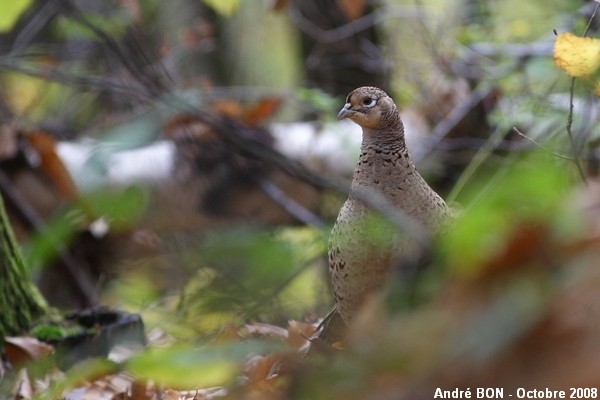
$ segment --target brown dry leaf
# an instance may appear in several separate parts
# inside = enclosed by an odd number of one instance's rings
[[[32,399],[33,393],[31,384],[27,370],[23,368],[18,371],[17,379],[16,379],[13,386],[13,390],[11,392],[12,398],[20,400],[28,400]]]
[[[215,136],[214,132],[210,126],[195,116],[190,114],[179,114],[168,120],[164,127],[165,136],[175,141],[188,139],[201,140],[211,140]]]
[[[144,381],[134,380],[131,385],[131,393],[130,400],[151,400],[156,392],[156,389],[152,383],[148,381]]]
[[[347,19],[351,21],[356,19],[363,15],[366,5],[366,0],[335,0],[338,6],[347,18]]]
[[[237,101],[226,99],[219,100],[214,102],[210,105],[210,110],[214,112],[233,119],[241,120],[248,124],[257,126],[259,125],[272,116],[279,108],[282,102],[281,98],[272,96],[263,99],[251,106],[244,105]]]
[[[288,330],[274,325],[263,323],[255,323],[253,324],[246,324],[245,327],[249,335],[256,335],[265,336],[287,340],[288,334]]]
[[[260,101],[255,105],[248,110],[244,115],[243,119],[246,123],[257,126],[265,122],[264,121],[273,116],[274,113],[278,110],[282,103],[282,99],[279,97],[268,97]]]
[[[269,5],[269,8],[274,11],[281,11],[285,9],[289,6],[289,0],[272,0]]]
[[[546,241],[549,235],[549,227],[538,223],[529,223],[525,222],[515,227],[506,241],[503,248],[479,270],[479,279],[488,279],[517,268],[529,265],[534,261],[538,261],[542,254],[547,254],[547,249],[543,248]]]
[[[53,351],[53,347],[33,337],[4,337],[4,347],[6,359],[14,365],[18,365],[26,362],[38,360],[48,355]]]
[[[180,398],[179,392],[170,389],[166,389],[161,395],[161,400],[179,400]]]
[[[234,324],[229,323],[223,326],[216,338],[216,342],[219,343],[235,341],[239,341],[242,338]]]
[[[76,189],[73,181],[70,175],[56,151],[56,145],[55,141],[51,136],[44,132],[31,132],[25,136],[26,142],[38,153],[40,160],[40,169],[55,186],[64,199],[69,200],[76,198]]]
[[[297,321],[288,321],[288,334],[287,343],[294,347],[294,348],[298,348],[306,344],[307,340],[314,334],[316,330],[316,325]]]
[[[211,111],[234,119],[240,119],[244,114],[244,108],[238,101],[224,99],[213,102],[209,107]]]
[[[250,357],[245,366],[245,374],[251,383],[256,383],[268,379],[271,375],[275,365],[281,358],[281,356],[276,354],[271,354],[266,356],[256,355]]]

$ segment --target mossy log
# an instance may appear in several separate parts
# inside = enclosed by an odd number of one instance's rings
[[[0,338],[10,335],[19,334],[28,330],[34,321],[48,312],[48,308],[44,299],[31,280],[28,273],[6,214],[3,200],[0,195]]]

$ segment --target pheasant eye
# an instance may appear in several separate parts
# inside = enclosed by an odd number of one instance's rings
[[[367,97],[362,100],[363,107],[364,106],[369,107],[373,107],[376,103],[376,99],[369,97]]]

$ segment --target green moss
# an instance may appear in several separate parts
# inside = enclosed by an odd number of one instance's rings
[[[47,313],[47,306],[43,298],[28,276],[22,257],[5,213],[3,201],[0,197],[0,311],[0,337],[18,334],[29,329],[35,319]]]
[[[59,326],[53,325],[38,325],[30,330],[31,335],[42,341],[57,340],[65,337],[66,333],[65,329]]]

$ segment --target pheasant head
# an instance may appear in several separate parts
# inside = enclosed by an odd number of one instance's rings
[[[403,127],[397,107],[391,97],[384,91],[375,87],[364,86],[354,90],[346,97],[346,103],[338,114],[337,119],[340,120],[348,118],[363,128],[363,132],[367,134],[391,132],[398,133],[403,133]]]

